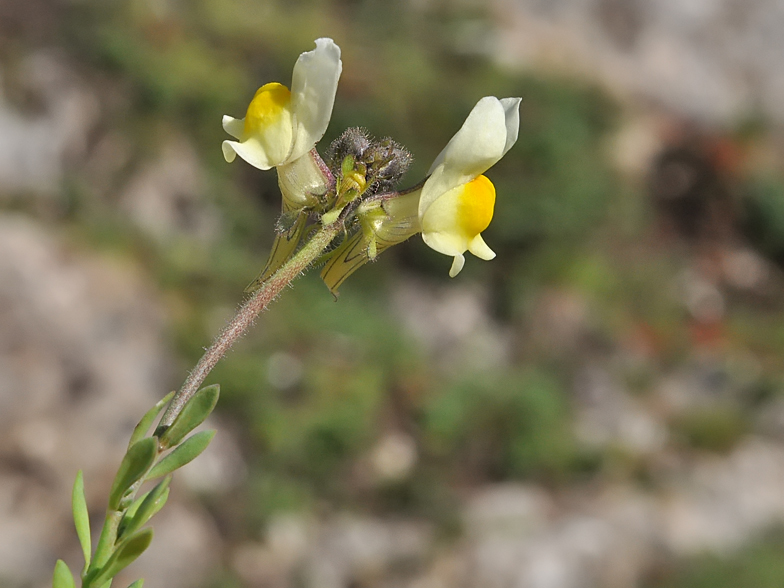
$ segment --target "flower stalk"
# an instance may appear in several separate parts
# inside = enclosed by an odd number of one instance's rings
[[[240,308],[234,317],[214,340],[196,365],[172,400],[160,421],[156,434],[159,435],[172,424],[187,402],[198,390],[200,385],[218,362],[253,323],[257,317],[277,296],[280,292],[300,275],[318,258],[322,255],[341,230],[342,223],[338,221],[319,229],[301,249],[264,282]]]

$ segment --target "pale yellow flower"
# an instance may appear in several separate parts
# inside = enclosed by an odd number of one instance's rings
[[[418,207],[418,214],[423,238],[426,244],[436,251],[454,257],[449,276],[455,277],[465,264],[464,252],[469,251],[484,260],[494,259],[495,254],[484,241],[481,234],[489,225],[493,215],[495,200],[495,188],[490,180],[482,174],[499,160],[510,149],[517,139],[519,127],[519,110],[520,98],[505,98],[485,97],[478,102],[462,126],[439,155],[431,167],[430,174],[422,189]]]
[[[237,155],[253,166],[264,170],[293,163],[309,152],[324,135],[332,113],[337,85],[342,69],[339,47],[329,38],[316,39],[316,49],[300,55],[293,69],[291,91],[285,86],[277,82],[268,83],[258,89],[247,110],[245,118],[235,119],[229,116],[223,116],[223,127],[236,141],[226,140],[222,145],[224,156],[227,162],[233,161]]]
[[[222,145],[223,155],[227,162],[232,162],[238,155],[248,163],[262,170],[276,168],[282,196],[282,218],[287,224],[276,236],[267,265],[258,278],[247,287],[249,291],[254,290],[286,261],[297,248],[308,217],[302,211],[315,206],[328,188],[330,175],[314,148],[327,129],[333,108],[338,81],[342,70],[339,47],[329,38],[315,40],[316,48],[300,55],[293,69],[291,90],[277,82],[267,83],[256,91],[243,120],[224,115],[222,123],[225,130],[237,140],[225,140]]]

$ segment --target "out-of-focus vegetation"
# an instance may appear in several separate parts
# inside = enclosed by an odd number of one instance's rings
[[[724,557],[716,555],[704,555],[684,562],[667,577],[648,586],[659,588],[700,588],[753,586],[757,588],[772,588],[780,586],[784,578],[784,559],[781,554],[784,549],[784,540],[779,529],[743,548],[739,553]]]
[[[319,36],[332,36],[343,50],[344,68],[332,122],[320,150],[348,126],[363,126],[376,136],[390,135],[411,150],[416,160],[404,183],[416,184],[480,96],[523,96],[520,137],[514,149],[488,173],[499,192],[495,220],[484,236],[499,257],[490,264],[471,259],[457,281],[446,278],[448,262],[415,239],[387,252],[344,284],[337,303],[313,274],[283,296],[209,378],[224,391],[218,411],[237,423],[250,469],[248,485],[212,508],[234,538],[254,535],[269,516],[280,511],[343,508],[423,515],[450,529],[456,491],[485,481],[532,480],[557,488],[579,480],[624,475],[650,481],[656,473],[644,458],[627,457],[612,444],[598,448],[584,445],[574,434],[575,381],[582,366],[612,350],[631,359],[614,367],[630,391],[644,404],[659,373],[698,362],[707,348],[718,380],[704,385],[720,399],[675,415],[666,414],[673,448],[684,451],[727,453],[753,428],[762,409],[781,395],[782,305],[738,293],[725,320],[709,328],[694,322],[674,292],[690,243],[662,235],[643,187],[618,178],[608,158],[608,143],[619,124],[619,106],[592,86],[565,79],[504,70],[489,63],[481,49],[491,39],[489,15],[477,4],[334,0],[198,0],[191,2],[126,0],[74,2],[61,6],[54,40],[102,95],[102,133],[122,137],[132,155],[104,189],[96,189],[82,169],[69,173],[63,207],[40,213],[71,228],[75,239],[134,260],[146,269],[164,293],[172,318],[172,335],[185,367],[193,364],[240,299],[243,288],[264,264],[279,204],[275,173],[262,173],[240,162],[228,166],[221,157],[221,114],[241,116],[256,87],[273,79],[289,84],[292,63]],[[487,290],[491,321],[510,342],[511,355],[483,370],[440,361],[406,330],[393,310],[393,294],[404,279],[431,289],[476,285]],[[180,139],[194,145],[203,168],[204,190],[221,226],[214,239],[198,239],[186,232],[155,241],[138,229],[117,206],[115,191],[138,167],[161,156],[164,149]],[[784,582],[780,539],[747,549],[731,561],[697,560],[679,576],[654,585],[664,588],[771,586]],[[747,203],[762,252],[775,258],[784,250],[781,176],[755,179]],[[587,327],[568,344],[536,335],[533,315],[550,291],[574,294],[584,303]],[[369,450],[385,433],[401,430],[415,439],[418,455],[413,472],[401,479],[378,482],[365,472]],[[744,348],[755,351],[754,368],[740,366]]]

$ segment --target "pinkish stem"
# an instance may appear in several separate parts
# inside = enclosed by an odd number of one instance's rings
[[[222,357],[227,353],[237,339],[252,325],[256,318],[275,298],[282,290],[306,270],[309,265],[322,254],[340,230],[340,223],[336,222],[320,230],[288,261],[262,284],[258,290],[243,304],[235,316],[214,340],[191,372],[180,389],[170,403],[159,424],[158,432],[170,426],[188,401],[197,391],[200,385]]]

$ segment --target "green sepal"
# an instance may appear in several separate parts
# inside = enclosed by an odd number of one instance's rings
[[[139,579],[134,582],[127,587],[129,588],[142,588],[144,583],[144,579]]]
[[[134,429],[130,439],[128,447],[129,447],[144,437],[155,419],[164,407],[171,399],[175,393],[173,390],[153,406],[141,419]]]
[[[341,205],[343,206],[337,206],[331,210],[323,214],[321,218],[321,222],[323,226],[327,226],[337,221],[341,214],[345,208],[346,204]]]
[[[307,213],[302,209],[285,210],[278,218],[275,224],[275,231],[280,234],[290,237],[297,228],[297,223],[300,219],[305,217]]]
[[[166,448],[172,447],[180,443],[182,439],[205,420],[216,406],[220,392],[219,384],[214,384],[201,389],[187,402],[170,427],[163,432],[160,439],[161,447]]]
[[[333,252],[320,274],[322,279],[333,295],[337,297],[337,291],[341,284],[355,271],[369,260],[367,251],[368,245],[361,230],[346,240]]]
[[[334,240],[330,248],[320,255],[312,262],[311,267],[315,268],[322,267],[337,253],[341,246],[349,237],[348,233],[340,233]]]
[[[168,498],[169,492],[169,487],[172,477],[168,475],[143,497],[141,501],[137,500],[134,504],[135,508],[131,515],[129,508],[129,516],[123,519],[118,534],[119,538],[134,533],[150,520],[165,504]]]
[[[73,576],[67,564],[62,560],[58,559],[55,565],[52,582],[52,588],[75,588],[75,584]]]
[[[397,195],[392,195],[359,204],[357,214],[361,229],[336,248],[321,272],[321,277],[333,295],[337,295],[337,289],[350,275],[365,263],[374,259],[388,248],[406,240],[421,230],[418,218],[418,206],[421,189],[417,188]]]
[[[341,163],[341,172],[344,177],[354,172],[355,164],[355,160],[353,155],[350,154],[346,155]]]
[[[147,437],[137,442],[128,449],[121,463],[111,489],[109,499],[109,509],[118,511],[122,499],[127,490],[144,475],[154,462],[157,455],[158,441],[157,437]]]
[[[280,225],[285,217],[291,224],[287,229],[280,233],[276,234],[267,263],[258,277],[245,288],[246,293],[253,293],[290,258],[297,248],[301,240],[302,234],[307,222],[307,215],[303,210],[284,212],[279,221]],[[287,218],[292,215],[296,215],[292,221]]]
[[[162,459],[155,465],[149,474],[149,479],[168,474],[185,465],[194,459],[206,449],[217,431],[214,430],[207,430],[194,434]]]
[[[101,586],[109,580],[113,578],[122,570],[138,558],[149,546],[153,537],[153,532],[152,528],[145,528],[130,536],[119,544],[106,563],[96,574],[90,583],[94,586]]]
[[[89,565],[91,557],[91,537],[89,517],[85,496],[82,470],[78,470],[72,492],[72,511],[77,535],[83,552],[85,563],[85,571]]]

